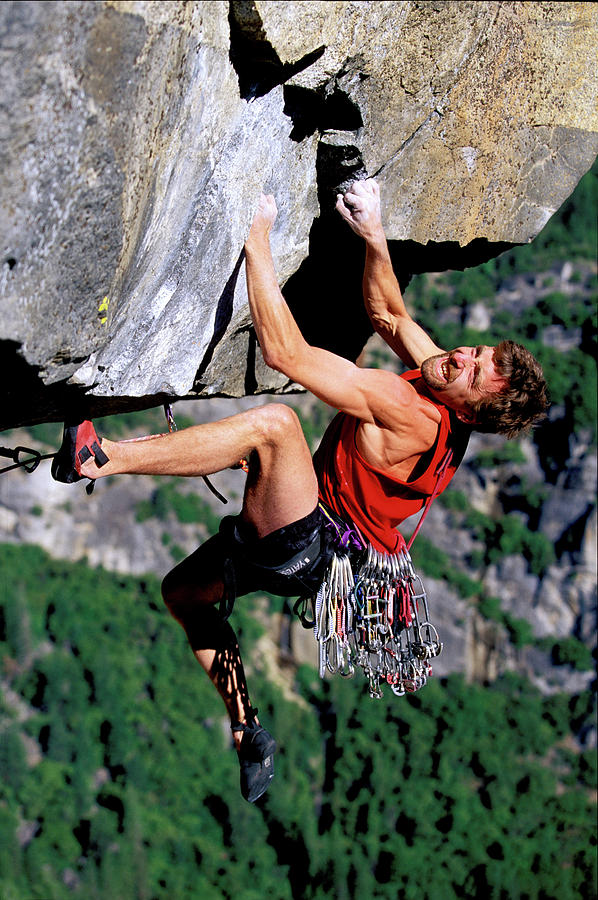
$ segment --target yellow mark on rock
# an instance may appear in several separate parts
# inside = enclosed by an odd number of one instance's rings
[[[107,313],[110,301],[108,296],[105,296],[100,303],[98,309],[98,313],[100,316],[100,322],[103,326],[107,321],[107,316],[105,315],[102,316],[102,313]]]

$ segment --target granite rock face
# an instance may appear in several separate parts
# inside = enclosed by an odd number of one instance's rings
[[[308,338],[355,358],[369,334],[360,307],[360,249],[333,211],[335,189],[353,177],[376,176],[382,188],[385,227],[397,253],[403,241],[419,271],[438,269],[449,247],[455,267],[489,258],[509,244],[532,240],[591,165],[598,151],[597,79],[594,65],[598,26],[595,3],[414,2],[109,2],[7,2],[0,7],[0,182],[0,336],[7,396],[0,427],[61,418],[81,402],[94,414],[155,405],[167,397],[249,394],[289,389],[283,377],[264,367],[249,323],[241,249],[261,190],[275,193],[280,213],[272,240],[277,272]],[[342,297],[342,322],[334,304]]]

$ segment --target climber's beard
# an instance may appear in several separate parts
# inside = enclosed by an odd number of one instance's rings
[[[445,389],[457,378],[461,371],[460,367],[454,365],[451,358],[452,353],[445,353],[430,357],[423,361],[420,367],[422,377],[427,386],[434,390],[441,391]]]

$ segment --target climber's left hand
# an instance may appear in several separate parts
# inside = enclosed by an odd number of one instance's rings
[[[379,233],[382,228],[381,220],[380,191],[377,182],[372,179],[354,182],[344,194],[337,194],[336,208],[340,215],[350,226],[355,233],[366,239]]]

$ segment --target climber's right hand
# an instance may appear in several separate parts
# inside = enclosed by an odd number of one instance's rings
[[[270,232],[277,216],[277,207],[273,195],[266,195],[262,193],[259,200],[258,207],[255,214],[246,243],[246,245],[257,239],[262,240],[269,237]]]

